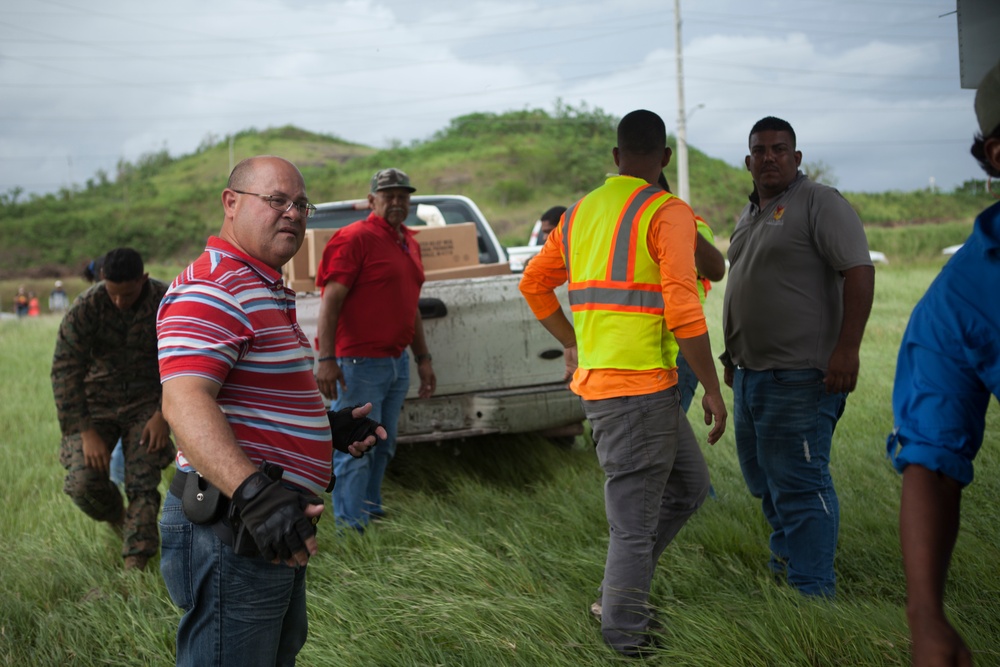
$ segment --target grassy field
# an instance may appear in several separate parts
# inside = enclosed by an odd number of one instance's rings
[[[531,436],[402,447],[392,466],[386,492],[390,518],[361,537],[336,538],[328,522],[320,522],[320,554],[309,566],[310,638],[300,658],[300,665],[392,666],[589,666],[625,662],[605,647],[587,609],[602,575],[607,536],[601,493],[602,475],[589,444],[580,437],[576,449],[564,450]],[[767,529],[756,502],[746,492],[735,456],[731,429],[717,445],[705,448],[718,498],[707,502],[664,555],[653,584],[653,598],[669,627],[665,645],[647,664],[698,666],[867,666],[908,664],[909,641],[903,612],[904,586],[896,528],[900,480],[884,458],[884,440],[892,424],[890,397],[896,350],[910,310],[938,270],[938,263],[905,267],[897,264],[878,268],[876,302],[862,350],[862,376],[835,437],[833,468],[841,500],[842,521],[838,560],[839,592],[835,603],[813,603],[772,582],[765,569]],[[0,631],[0,665],[171,665],[178,610],[170,602],[155,564],[145,573],[122,572],[118,541],[106,527],[88,520],[62,492],[62,472],[57,459],[59,434],[47,375],[58,321],[43,316],[33,321],[0,322]],[[977,462],[977,480],[965,493],[963,524],[948,587],[949,611],[982,665],[1000,665],[1000,590],[998,409],[992,403],[986,444]],[[722,285],[707,300],[713,341],[719,349]]]

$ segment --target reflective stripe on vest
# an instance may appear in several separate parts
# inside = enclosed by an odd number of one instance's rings
[[[662,293],[657,285],[656,291],[651,291],[640,289],[597,287],[587,287],[575,289],[569,294],[571,308],[579,307],[583,309],[602,308],[607,306],[611,309],[638,309],[644,311],[650,311],[662,315],[664,308]]]

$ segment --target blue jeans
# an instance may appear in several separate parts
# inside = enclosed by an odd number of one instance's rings
[[[110,479],[117,485],[123,485],[125,480],[125,465],[123,447],[120,437],[112,451],[110,459]]]
[[[684,413],[687,413],[692,403],[696,391],[699,384],[698,378],[680,351],[678,349],[676,360],[678,381],[676,385],[680,396],[680,405]],[[716,498],[716,494],[714,486],[710,485],[709,492],[709,497]]]
[[[606,642],[620,652],[627,653],[644,645],[651,615],[648,599],[652,577],[661,554],[706,497],[709,486],[708,469],[692,429],[680,407],[677,390],[672,387],[657,393],[583,402],[585,412],[592,425],[597,456],[605,474],[605,507],[609,530],[609,542],[604,577],[601,588],[602,616],[602,633]]]
[[[162,538],[161,573],[172,601],[185,612],[179,623],[176,640],[176,666],[181,667],[217,666],[225,667],[293,665],[307,635],[305,569],[273,564],[260,559],[240,556],[220,541],[211,527],[193,524],[184,516],[180,500],[168,492],[159,524]]]
[[[752,495],[762,500],[763,512],[772,529],[770,540],[770,568],[777,575],[787,574],[787,581],[803,594],[832,597],[835,592],[834,560],[839,528],[839,504],[829,470],[832,436],[846,403],[846,393],[827,394],[823,382],[824,372],[818,369],[753,371],[748,369],[736,369],[734,373],[734,421],[738,455],[744,478]]]
[[[398,421],[409,385],[409,356],[405,350],[399,357],[373,358],[349,357],[338,358],[337,362],[343,373],[346,389],[338,387],[338,397],[331,407],[332,410],[372,402],[373,408],[369,417],[385,426],[389,438],[380,442],[360,459],[345,453],[334,450],[334,471],[336,482],[332,495],[335,518],[339,525],[350,526],[362,532],[372,516],[384,515],[381,492],[381,486],[388,465],[395,453]]]
[[[676,359],[678,381],[677,386],[680,393],[680,404],[683,411],[687,413],[691,404],[699,383],[696,375],[679,350]]]

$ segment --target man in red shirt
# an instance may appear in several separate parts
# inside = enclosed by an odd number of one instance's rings
[[[348,225],[333,236],[325,248],[316,283],[323,290],[317,329],[319,352],[317,382],[321,392],[333,401],[332,410],[370,402],[374,406],[370,418],[383,424],[389,437],[363,459],[334,453],[335,486],[332,495],[337,522],[363,532],[370,520],[384,515],[380,488],[386,469],[395,452],[398,419],[409,385],[409,346],[413,351],[420,379],[419,397],[428,399],[435,391],[436,381],[417,303],[424,277],[419,246],[412,231],[403,224],[409,214],[410,194],[415,191],[407,174],[396,168],[381,169],[372,177],[368,199],[372,211],[368,218]]]

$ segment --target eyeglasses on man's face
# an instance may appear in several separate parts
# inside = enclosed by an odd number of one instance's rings
[[[281,195],[267,195],[237,190],[233,189],[234,192],[241,194],[255,196],[259,197],[267,202],[271,208],[282,212],[283,213],[287,212],[294,206],[304,218],[310,218],[316,211],[316,207],[312,204],[308,202],[296,202],[288,197]]]

